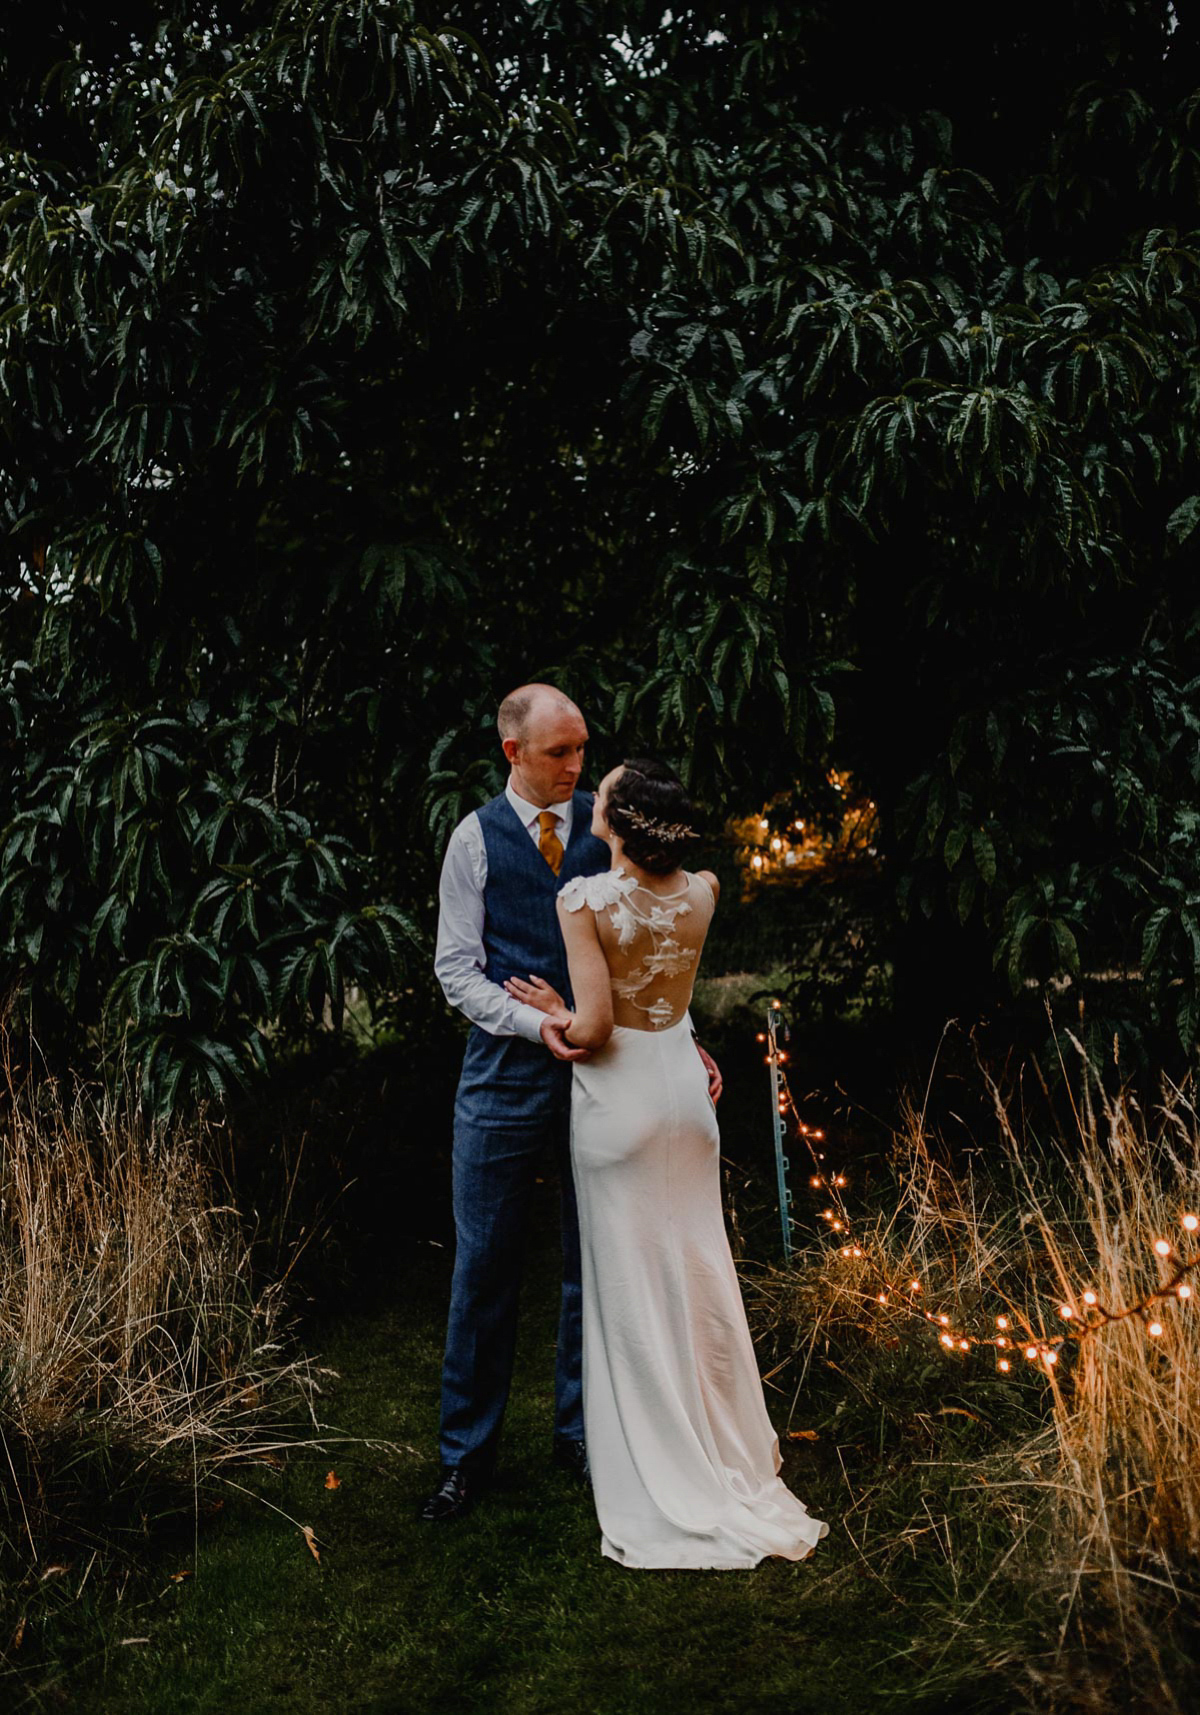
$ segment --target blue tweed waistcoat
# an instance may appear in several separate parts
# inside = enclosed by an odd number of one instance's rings
[[[484,935],[485,975],[498,985],[510,977],[543,976],[572,1005],[566,957],[556,915],[557,893],[571,878],[605,872],[612,862],[609,847],[590,833],[593,794],[574,793],[572,827],[559,875],[554,874],[503,793],[476,812],[482,828],[487,858]],[[544,1045],[513,1036],[496,1037],[473,1025],[468,1038],[457,1100],[461,1113],[477,1124],[528,1124],[565,1107],[570,1099],[571,1066],[554,1059]]]

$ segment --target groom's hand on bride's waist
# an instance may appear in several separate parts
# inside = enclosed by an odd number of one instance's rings
[[[540,1033],[544,1043],[556,1058],[565,1061],[580,1061],[589,1059],[591,1055],[590,1050],[570,1046],[565,1039],[565,1034],[572,1022],[572,1014],[565,1012],[561,1014],[547,1015],[543,1020]]]
[[[723,1084],[722,1076],[716,1063],[712,1057],[702,1048],[693,1031],[693,1039],[698,1053],[708,1075],[709,1087],[709,1095],[715,1106],[722,1094]]]

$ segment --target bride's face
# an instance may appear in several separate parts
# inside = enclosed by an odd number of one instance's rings
[[[611,837],[611,830],[605,814],[608,797],[612,787],[620,777],[624,769],[619,766],[607,774],[601,781],[597,789],[595,797],[591,830],[594,836],[606,840]]]

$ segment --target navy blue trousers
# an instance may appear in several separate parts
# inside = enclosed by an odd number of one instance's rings
[[[474,1460],[487,1469],[494,1460],[511,1384],[517,1329],[519,1291],[535,1182],[550,1158],[556,1160],[561,1180],[563,1275],[555,1377],[555,1437],[582,1441],[582,1300],[578,1217],[569,1150],[570,1105],[555,1105],[549,1114],[500,1124],[480,1116],[475,1101],[460,1096],[455,1109],[453,1156],[453,1203],[457,1241],[443,1371],[440,1452],[442,1464],[453,1467]]]

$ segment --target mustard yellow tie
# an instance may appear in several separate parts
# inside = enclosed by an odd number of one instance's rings
[[[538,849],[556,875],[560,872],[564,854],[564,848],[556,830],[558,819],[554,812],[544,811],[538,815],[538,821],[541,831],[538,843]]]

